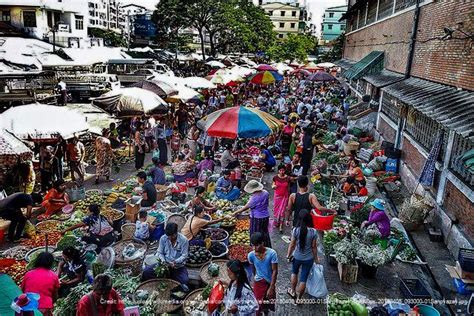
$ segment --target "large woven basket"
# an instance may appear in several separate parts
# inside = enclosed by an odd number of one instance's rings
[[[134,238],[136,228],[136,224],[134,223],[127,223],[121,226],[121,232],[122,238],[123,240],[132,239]]]
[[[115,253],[115,267],[125,269],[130,269],[132,274],[136,276],[141,274],[142,270],[142,265],[147,248],[147,244],[141,240],[135,239],[127,239],[116,243],[112,247]],[[122,253],[126,246],[131,243],[133,243],[137,249],[145,249],[144,253],[139,257],[135,259],[131,260],[125,260]]]
[[[227,273],[227,268],[226,263],[227,265],[228,260],[213,260],[212,263],[215,263],[219,265],[219,276],[215,277],[210,276],[208,272],[208,268],[211,263],[211,262],[207,263],[201,267],[200,274],[200,276],[203,282],[207,284],[212,284],[215,282],[213,281],[222,280],[228,283],[230,282],[230,279]]]
[[[198,296],[202,293],[204,289],[200,288],[202,289],[197,289],[188,294],[188,296],[184,299],[183,304],[183,308],[184,314],[188,316],[193,315],[187,311],[187,307],[191,305],[193,301],[195,301]],[[206,302],[205,310],[207,310],[207,299]]]
[[[183,216],[178,214],[174,214],[170,216],[169,216],[167,220],[167,223],[176,223],[178,226],[178,231],[182,231],[181,230],[184,226],[186,222],[186,218]]]
[[[165,199],[168,191],[168,186],[164,185],[155,185],[155,187],[157,191],[157,201],[161,201]]]
[[[138,286],[136,291],[141,290],[145,290],[149,292],[150,296],[154,290],[160,294],[158,298],[161,302],[157,306],[155,310],[155,315],[159,315],[167,313],[172,313],[177,311],[181,306],[181,304],[171,304],[172,300],[170,296],[172,289],[180,285],[178,282],[170,279],[153,279],[142,283]],[[164,283],[168,286],[162,290],[160,290],[160,284]]]

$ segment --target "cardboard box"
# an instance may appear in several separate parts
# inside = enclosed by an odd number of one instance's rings
[[[445,265],[446,269],[452,278],[459,279],[465,283],[466,284],[470,285],[474,285],[474,281],[473,279],[469,279],[463,278],[462,277],[458,272],[455,266],[453,266]]]
[[[134,223],[135,223],[138,217],[138,213],[139,213],[141,207],[140,205],[141,199],[137,200],[132,202],[132,199],[128,199],[126,202],[125,217],[126,220],[131,222]]]
[[[462,270],[462,269],[459,262],[457,260],[456,262],[456,271],[461,277],[461,278],[465,279],[474,280],[474,272],[469,272]]]

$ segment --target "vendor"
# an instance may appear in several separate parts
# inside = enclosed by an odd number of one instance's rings
[[[216,209],[216,207],[204,198],[205,191],[205,187],[199,186],[195,188],[195,195],[193,199],[191,201],[190,206],[194,208],[198,206],[208,213],[213,213]]]
[[[231,201],[233,201],[239,198],[240,194],[240,190],[236,187],[235,187],[230,179],[230,174],[232,173],[228,170],[224,170],[222,176],[217,180],[216,185],[216,195],[219,199],[223,199]]]
[[[153,157],[152,159],[153,167],[147,171],[147,176],[151,176],[153,184],[156,185],[165,185],[166,181],[166,175],[164,171],[161,166],[161,164],[158,157]]]
[[[41,204],[42,199],[41,195],[37,193],[28,194],[18,192],[20,193],[15,193],[1,200],[0,201],[0,218],[2,218],[10,221],[8,232],[8,238],[11,242],[19,240],[22,236],[23,231],[27,221],[31,216],[33,206]],[[22,209],[26,207],[26,216],[23,214]]]
[[[353,176],[348,176],[350,177],[347,177],[342,187],[342,189],[343,193],[347,196],[353,195],[358,193],[357,187],[355,185],[355,180]]]
[[[190,148],[188,144],[184,144],[182,149],[181,152],[184,156],[184,160],[186,160],[192,162],[193,162],[195,158],[195,153],[194,155]]]
[[[147,180],[147,174],[142,171],[137,174],[137,180],[140,185],[141,185],[143,190],[141,196],[142,194],[142,199],[140,203],[141,207],[151,207],[156,203],[157,199],[157,193],[156,189],[154,185],[151,181]]]
[[[89,244],[95,244],[99,247],[98,252],[102,247],[106,247],[114,242],[115,238],[112,225],[107,218],[100,214],[100,206],[96,204],[89,205],[89,215],[82,220],[82,222],[72,226],[68,228],[62,232],[63,234],[69,231],[72,231],[78,228],[84,227],[88,227],[89,231],[89,236],[83,236],[81,240]]]
[[[177,182],[184,182],[189,178],[194,178],[195,174],[194,171],[191,170],[193,165],[189,161],[185,160],[185,158],[184,154],[180,153],[177,156],[176,160],[172,164],[172,171],[174,176],[174,180]]]
[[[369,227],[370,225],[375,224],[381,234],[381,238],[385,239],[389,237],[390,233],[390,220],[385,212],[385,202],[381,199],[376,199],[370,203],[372,207],[371,211],[369,215],[368,221],[364,221],[361,226],[361,228]]]
[[[188,284],[189,280],[188,272],[185,266],[186,261],[188,257],[189,241],[184,235],[178,232],[178,227],[176,223],[167,223],[165,230],[165,234],[160,238],[159,243],[158,250],[155,255],[162,263],[168,265],[170,278],[177,281],[182,285]],[[145,268],[142,275],[142,281],[145,281],[156,278],[156,274],[154,270],[157,264],[155,264]]]
[[[220,161],[222,170],[223,169],[233,169],[239,166],[239,161],[233,156],[232,151],[232,144],[225,144],[225,149],[221,156]]]
[[[68,247],[63,250],[62,255],[63,260],[59,264],[57,274],[60,279],[60,286],[59,293],[60,297],[66,297],[71,289],[80,283],[84,281],[86,274],[87,269],[85,264],[81,257],[80,251],[72,247]]]
[[[271,171],[275,166],[276,165],[276,161],[273,155],[270,151],[266,146],[262,144],[260,148],[261,149],[261,153],[260,160],[261,161],[265,163],[265,168],[267,172]]]
[[[354,177],[356,181],[360,181],[365,179],[363,173],[362,169],[360,167],[360,162],[357,160],[356,159],[352,159],[349,163],[349,168],[347,174],[347,175],[352,176]]]
[[[368,191],[366,187],[366,182],[364,178],[363,180],[359,181],[356,182],[357,194],[359,196],[368,196]]]
[[[42,205],[46,211],[41,217],[48,217],[54,214],[62,209],[66,205],[69,203],[69,197],[65,191],[66,189],[64,180],[58,180],[54,182],[53,187],[47,193],[43,200]]]
[[[218,219],[212,220],[206,219],[207,215],[208,216],[204,209],[200,206],[195,206],[193,211],[193,215],[191,215],[181,230],[181,233],[189,240],[191,244],[195,244],[195,241],[205,239],[200,236],[201,229],[205,228],[206,226],[215,224],[223,220],[224,217]]]

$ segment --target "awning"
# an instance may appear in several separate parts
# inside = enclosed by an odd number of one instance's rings
[[[404,79],[404,75],[394,72],[387,70],[383,70],[379,73],[376,73],[365,76],[362,78],[365,80],[369,83],[378,88],[380,88],[394,83],[400,81]]]
[[[363,58],[343,73],[343,76],[350,80],[356,80],[366,75],[380,72],[383,70],[384,62],[384,51],[373,51]]]
[[[348,59],[341,59],[336,61],[333,63],[340,67],[344,70],[346,70],[353,66],[356,62]]]
[[[412,77],[411,78],[395,83],[386,87],[382,88],[384,92],[396,98],[402,102],[413,107],[420,112],[451,130],[453,130],[474,142],[474,92],[458,90],[455,88]]]

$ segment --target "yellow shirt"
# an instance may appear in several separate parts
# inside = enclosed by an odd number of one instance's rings
[[[208,220],[201,218],[198,217],[193,215],[187,221],[180,232],[189,240],[193,239],[200,231],[202,228],[206,226],[209,222]]]

